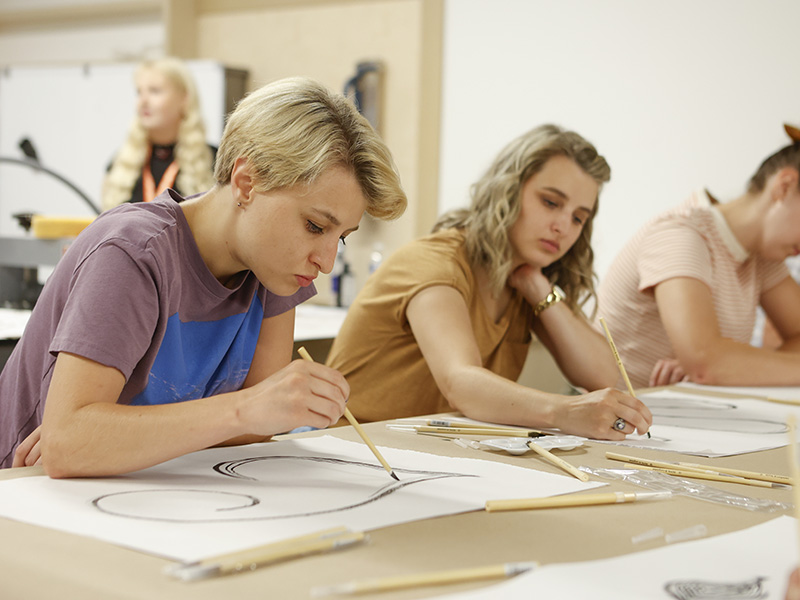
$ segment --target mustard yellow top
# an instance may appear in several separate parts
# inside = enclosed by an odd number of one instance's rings
[[[463,233],[451,228],[414,241],[392,254],[368,280],[351,307],[329,355],[327,364],[341,371],[348,380],[351,390],[348,406],[358,421],[377,421],[453,410],[439,390],[411,331],[406,314],[409,302],[419,292],[429,287],[442,285],[453,287],[463,296],[467,306],[483,366],[493,372],[514,381],[520,376],[531,340],[532,308],[516,290],[507,309],[497,323],[488,315],[476,288],[476,281],[465,252]]]

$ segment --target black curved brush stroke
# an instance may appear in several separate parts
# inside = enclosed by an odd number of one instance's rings
[[[135,517],[130,515],[126,515],[108,510],[100,506],[100,502],[107,498],[126,495],[148,493],[194,492],[206,494],[218,494],[228,496],[234,496],[248,500],[249,504],[241,506],[216,508],[217,511],[239,510],[245,508],[250,508],[257,505],[261,502],[259,498],[251,495],[239,493],[214,490],[202,490],[190,489],[172,488],[173,489],[137,490],[111,493],[102,495],[94,498],[91,502],[99,511],[108,514],[130,518],[148,520],[163,520],[159,519],[146,517]],[[189,522],[187,521],[179,520],[176,522]]]
[[[767,594],[762,585],[765,577],[756,577],[755,579],[738,583],[722,583],[697,580],[676,580],[665,583],[664,590],[678,600],[755,600],[767,598]]]
[[[132,494],[154,494],[180,492],[215,493],[240,496],[250,502],[238,507],[218,508],[215,511],[226,511],[252,508],[261,502],[259,498],[247,494],[178,488],[163,490],[159,489],[130,491],[107,494],[96,498],[91,502],[100,512],[120,517],[141,520],[178,523],[205,523],[259,521],[300,518],[345,511],[364,506],[387,496],[409,485],[433,480],[456,477],[478,477],[471,474],[454,473],[394,468],[394,473],[421,476],[415,479],[405,479],[398,482],[393,480],[369,495],[362,501],[334,508],[301,513],[266,516],[230,517],[215,519],[181,519],[131,515],[110,510],[101,505],[103,500],[116,496]],[[228,477],[257,481],[259,479],[238,474],[235,470],[243,465],[262,460],[281,459],[303,460],[362,467],[379,470],[383,470],[383,466],[355,461],[322,457],[278,456],[267,456],[219,463],[212,468],[217,472]]]
[[[704,415],[684,414],[680,415],[672,414],[668,411],[682,411],[715,412],[736,410],[738,405],[726,402],[717,402],[709,400],[674,398],[653,398],[646,401],[654,418],[658,420],[659,424],[691,429],[699,429],[719,431],[730,433],[749,433],[770,435],[775,434],[784,434],[788,432],[788,428],[784,422],[758,418],[729,416],[721,417],[710,415]],[[736,424],[749,424],[764,423],[772,428],[768,431],[748,431],[742,427],[737,428]],[[680,421],[685,420],[690,424],[681,423],[670,424],[669,419]]]
[[[254,457],[232,461],[225,461],[214,465],[213,470],[223,475],[230,477],[253,480],[259,480],[256,478],[247,476],[237,473],[237,469],[241,466],[260,461],[283,459],[300,460],[323,463],[362,467],[377,470],[383,470],[382,466],[377,464],[350,460],[327,457],[284,455]],[[475,477],[475,475],[452,473],[445,473],[433,471],[409,469],[400,469],[394,468],[393,472],[415,475],[447,475],[452,476]],[[394,485],[398,485],[402,483],[395,482]]]
[[[658,397],[656,398],[646,398],[648,407],[652,409],[651,404],[655,404],[666,403],[657,407],[658,408],[669,410],[684,410],[689,409],[702,411],[706,410],[710,411],[733,410],[737,409],[739,405],[722,400],[711,400],[688,398],[671,398]],[[675,403],[671,406],[667,405],[668,402]]]

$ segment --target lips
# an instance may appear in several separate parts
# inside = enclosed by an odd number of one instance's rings
[[[314,281],[315,277],[310,277],[299,275],[295,275],[295,277],[297,281],[300,286],[305,287],[309,286]]]
[[[551,252],[556,253],[560,250],[560,246],[558,242],[552,240],[542,239],[540,241],[541,246],[547,251]]]

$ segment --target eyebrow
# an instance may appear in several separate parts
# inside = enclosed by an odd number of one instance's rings
[[[327,211],[315,208],[311,208],[312,211],[325,218],[332,224],[337,226],[341,225],[339,221],[334,215]]]
[[[546,187],[541,188],[548,191],[566,200],[568,199],[567,195],[564,192],[557,188],[551,187],[546,186]],[[590,215],[592,214],[592,209],[588,208],[584,206],[578,206],[575,210],[580,210]]]
[[[311,208],[311,211],[323,217],[335,226],[340,226],[341,224],[339,220],[331,213],[327,211],[321,209],[315,208]],[[359,226],[358,225],[353,228],[347,230],[348,234],[358,230]]]
[[[567,195],[564,192],[557,188],[551,187],[546,186],[541,189],[546,190],[557,195],[562,198],[567,199]]]

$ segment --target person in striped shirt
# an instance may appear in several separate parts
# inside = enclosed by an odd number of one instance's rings
[[[605,318],[634,387],[667,385],[685,379],[705,385],[800,385],[800,285],[789,275],[784,259],[800,254],[800,129],[785,126],[792,142],[767,158],[756,171],[743,195],[723,204],[705,189],[694,192],[686,202],[654,218],[640,229],[617,256],[598,289],[598,315]],[[784,342],[776,349],[754,347],[749,344],[759,304]]]

